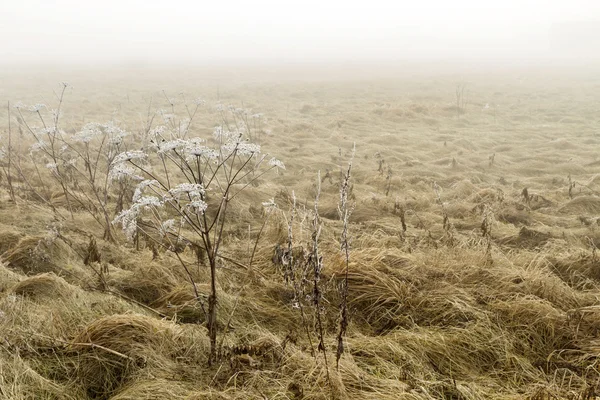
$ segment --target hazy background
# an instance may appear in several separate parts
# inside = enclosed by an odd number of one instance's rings
[[[76,0],[36,1],[0,0],[0,65],[26,64],[31,65],[158,65],[242,63],[248,64],[348,62],[365,63],[431,60],[512,63],[554,62],[586,64],[600,57],[600,0],[549,1],[545,0],[421,0],[412,2],[388,1],[307,0],[299,1],[174,1],[108,0],[92,2]]]

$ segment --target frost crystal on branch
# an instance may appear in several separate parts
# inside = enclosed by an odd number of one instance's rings
[[[269,211],[277,209],[277,205],[274,200],[273,198],[272,198],[267,201],[262,203],[262,206],[266,209],[264,210]]]
[[[271,166],[281,169],[285,170],[285,166],[284,163],[279,160],[275,158],[271,158],[268,164]]]
[[[207,203],[201,200],[194,200],[189,202],[186,206],[186,207],[194,213],[201,214],[203,214],[206,210],[208,206]]]
[[[94,138],[103,133],[100,129],[100,125],[96,123],[89,123],[84,126],[82,130],[76,134],[71,137],[77,142],[87,143],[91,142]]]
[[[160,184],[155,180],[145,180],[141,182],[140,182],[136,188],[133,197],[133,201],[136,202],[141,198],[144,191],[147,187],[152,186],[157,186]]]
[[[128,161],[135,160],[143,160],[147,159],[147,154],[142,151],[129,151],[118,154],[113,161],[113,165]]]
[[[203,158],[207,160],[213,160],[217,159],[219,155],[215,150],[205,146],[197,144],[190,144],[185,148],[185,152],[187,156],[186,159],[189,162],[193,161],[195,158],[199,157]]]
[[[40,139],[39,141],[31,145],[30,150],[30,154],[36,153],[37,152],[41,150],[46,150],[47,148],[47,143]]]
[[[199,199],[203,196],[205,192],[203,186],[199,184],[187,183],[183,183],[178,185],[174,188],[169,191],[170,196],[174,199],[179,200],[182,194],[187,194],[192,200]]]
[[[163,206],[163,202],[156,196],[141,196],[135,201],[129,209],[121,211],[113,221],[113,225],[120,222],[126,236],[129,240],[133,239],[137,231],[137,221],[140,214],[143,210],[154,208],[159,208]]]
[[[51,162],[46,164],[46,168],[55,173],[59,172],[58,171],[58,167],[56,163]]]
[[[164,238],[173,228],[175,224],[175,220],[174,219],[170,219],[161,223],[161,225],[159,229],[159,235]]]
[[[42,108],[47,107],[43,104],[36,104],[33,106],[29,107],[29,111],[34,112],[39,112]]]
[[[124,164],[116,164],[110,171],[108,177],[111,182],[119,181],[123,181],[128,179],[137,180],[144,180],[141,176],[135,174],[135,170],[131,166]]]
[[[155,143],[156,148],[157,146],[157,151],[159,154],[163,154],[169,152],[169,151],[178,150],[185,148],[188,144],[188,142],[182,139],[174,139],[176,140],[162,142],[160,143]]]

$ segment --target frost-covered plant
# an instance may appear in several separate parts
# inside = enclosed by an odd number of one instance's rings
[[[112,121],[103,124],[97,123],[89,123],[73,134],[65,133],[60,124],[61,108],[67,84],[63,84],[57,108],[48,112],[48,107],[41,104],[26,108],[23,104],[16,108],[24,125],[35,141],[30,148],[30,156],[36,165],[40,180],[44,180],[42,170],[60,185],[71,216],[74,208],[85,210],[104,228],[104,239],[114,240],[111,221],[115,210],[110,207],[111,196],[115,194],[117,198],[117,210],[123,209],[123,197],[135,181],[143,178],[134,174],[134,170],[130,168],[112,169],[116,157],[126,149],[125,141],[129,134]],[[33,113],[41,125],[36,126],[26,118],[24,112]]]
[[[176,240],[188,243],[195,249],[201,249],[205,252],[210,270],[210,294],[208,298],[207,321],[211,346],[209,358],[211,362],[217,358],[217,270],[224,231],[229,221],[227,217],[228,206],[232,200],[269,170],[286,168],[280,161],[261,154],[260,146],[251,142],[243,130],[233,130],[220,126],[215,128],[213,138],[187,137],[190,133],[182,134],[177,125],[170,124],[148,129],[147,153],[128,151],[115,156],[111,167],[116,175],[131,167],[143,180],[138,184],[130,207],[120,212],[113,222],[121,224],[127,236],[132,239],[137,231],[137,222],[143,217],[150,220],[158,232],[169,230],[174,233]],[[180,260],[195,291],[196,287],[193,277],[185,262]],[[199,302],[201,297],[196,293]],[[172,236],[166,236],[170,241]]]

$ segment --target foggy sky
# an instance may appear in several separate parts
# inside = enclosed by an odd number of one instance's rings
[[[581,60],[598,57],[600,50],[600,0],[440,0],[382,1],[314,0],[292,1],[241,0],[211,1],[100,0],[92,2],[85,0],[0,0],[0,64],[65,64],[190,63],[249,62],[261,63],[284,62],[319,62],[337,60],[375,61],[451,59],[460,60],[530,60],[552,58],[566,58]]]

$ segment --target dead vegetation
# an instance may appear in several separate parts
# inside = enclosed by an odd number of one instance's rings
[[[180,235],[140,221],[137,243],[127,242],[119,231],[104,239],[105,225],[97,223],[93,209],[74,184],[66,194],[37,175],[30,159],[21,158],[22,175],[12,180],[17,200],[11,201],[4,185],[0,200],[0,398],[15,399],[454,399],[592,399],[598,397],[600,334],[600,225],[600,199],[594,191],[600,169],[595,152],[580,144],[597,134],[582,124],[576,134],[566,133],[564,122],[548,122],[532,99],[516,102],[517,95],[477,80],[467,86],[448,83],[417,100],[404,100],[405,93],[431,90],[412,83],[377,85],[373,96],[339,96],[346,91],[365,89],[362,82],[348,88],[326,83],[318,99],[291,83],[277,87],[286,98],[302,98],[294,106],[281,108],[280,99],[263,96],[252,101],[272,110],[272,133],[255,133],[266,151],[278,152],[287,169],[273,177],[257,179],[244,194],[229,203],[231,224],[224,227],[220,254],[210,262],[192,241],[175,242]],[[575,95],[569,108],[555,106],[548,96],[536,99],[552,112],[571,113],[588,106]],[[134,97],[120,108],[122,121],[132,121],[147,105]],[[220,117],[219,112],[208,108],[197,120],[204,135]],[[64,110],[81,107],[82,115],[100,111],[66,101]],[[215,318],[209,312],[209,298],[218,292]],[[357,143],[350,181],[348,165],[353,141]],[[119,196],[111,192],[106,204],[117,207]],[[483,107],[494,94],[493,116]],[[221,198],[212,198],[207,206],[218,209]],[[239,87],[243,95],[254,96],[252,88]]]

